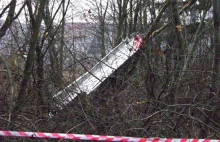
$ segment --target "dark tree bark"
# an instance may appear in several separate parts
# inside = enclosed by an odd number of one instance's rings
[[[218,77],[219,75],[219,68],[220,64],[219,66],[220,60],[220,32],[219,34],[220,26],[220,1],[216,0],[213,0],[213,21],[214,31],[213,36],[214,42],[213,40],[214,57],[212,67],[213,74],[212,72],[212,74],[210,88],[212,92],[216,94],[217,92],[216,84],[219,79]]]
[[[98,12],[99,24],[99,28],[98,30],[99,36],[97,37],[101,39],[100,49],[101,51],[101,58],[103,58],[106,54],[106,48],[105,44],[106,40],[106,34],[105,36],[106,30],[106,26],[105,28],[106,24],[105,21],[108,8],[109,2],[107,2],[106,6],[103,6],[102,1],[100,1],[99,5],[97,1],[96,0],[96,4],[95,2]]]
[[[214,57],[212,63],[212,71],[210,85],[210,93],[207,95],[209,95],[207,98],[208,105],[215,106],[217,108],[212,111],[206,111],[206,117],[205,122],[206,124],[210,124],[210,119],[213,119],[213,116],[218,115],[219,111],[219,106],[218,108],[219,99],[218,101],[219,95],[219,88],[215,86],[218,86],[220,81],[219,80],[219,76],[220,58],[220,19],[220,1],[218,0],[213,0],[213,27],[214,31],[213,36],[213,43]],[[210,129],[209,131],[209,127],[207,131],[207,129],[201,129],[200,131],[200,136],[201,138],[205,138],[208,136]],[[218,119],[216,123],[219,124],[219,120]]]
[[[14,0],[11,0],[11,1],[8,6],[6,6],[4,10],[2,12],[0,18],[8,7],[9,7],[9,11],[7,17],[5,21],[0,29],[0,39],[4,36],[7,30],[11,25],[12,23],[15,19],[14,14],[15,16],[15,12],[16,2],[18,1]]]
[[[37,110],[40,118],[41,117],[42,117],[44,112],[46,112],[45,106],[46,102],[46,98],[45,89],[46,88],[44,82],[44,54],[42,52],[43,45],[39,46],[38,45],[36,49],[37,63],[37,71],[36,69],[37,79],[36,85],[37,93],[37,104],[38,108]]]
[[[137,2],[134,14],[134,22],[132,32],[136,32],[137,28],[138,24],[137,26],[138,22],[139,12],[141,8],[141,0],[137,1]]]
[[[59,64],[59,68],[58,73],[59,71],[58,75],[60,76],[59,84],[62,85],[63,68],[64,60],[64,53],[65,37],[65,17],[64,19],[65,15],[65,0],[63,0],[62,5],[62,14],[63,20],[62,18],[61,33],[61,45],[59,51],[60,55]]]
[[[16,113],[23,107],[26,101],[27,95],[28,82],[30,82],[31,78],[32,68],[34,61],[35,54],[36,48],[38,44],[39,40],[39,36],[42,19],[43,17],[44,9],[46,1],[44,0],[40,0],[39,3],[40,3],[38,8],[37,9],[37,15],[34,15],[33,11],[32,10],[31,1],[29,0],[27,0],[27,5],[30,16],[31,22],[31,37],[29,45],[29,49],[26,62],[25,64],[24,73],[24,77],[21,82],[20,89],[18,93],[18,97],[16,101],[15,108],[14,106],[13,112]]]
[[[54,44],[55,38],[55,34],[57,33],[57,29],[54,28],[53,19],[51,16],[49,6],[49,0],[47,0],[46,6],[45,7],[45,11],[43,19],[45,23],[46,29],[47,27],[48,37],[48,42],[49,44],[47,48],[48,48],[49,56],[51,71],[51,79],[55,86],[59,85],[61,81],[61,77],[58,72],[59,66],[58,52],[55,48]]]
[[[116,30],[117,32],[115,42],[116,40],[115,45],[116,47],[121,41],[124,34],[123,33],[124,27],[123,29],[123,24],[125,20],[126,20],[128,16],[126,10],[127,12],[127,5],[129,1],[130,0],[123,0],[125,1],[119,0],[117,0],[118,10],[118,17],[117,21],[118,19],[117,23],[118,21],[117,26],[117,30]]]
[[[178,28],[178,26],[182,26],[182,24],[181,24],[178,12],[178,9],[177,0],[171,0],[172,16],[173,20],[173,24],[176,37],[175,41],[174,48],[176,48],[177,52],[177,55],[176,60],[178,61],[182,61],[182,58],[181,58],[183,55],[184,46],[184,42],[183,38],[182,33]]]

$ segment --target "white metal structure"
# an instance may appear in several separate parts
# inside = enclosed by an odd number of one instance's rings
[[[56,99],[60,99],[60,100],[64,106],[70,102],[79,94],[83,93],[88,95],[89,94],[94,90],[107,78],[118,68],[136,52],[135,42],[133,38],[131,39],[127,39],[123,41],[116,47],[111,51],[99,62],[90,70],[76,80],[70,84],[64,89],[59,92],[54,96]]]

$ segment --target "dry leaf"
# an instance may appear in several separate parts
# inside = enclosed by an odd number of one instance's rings
[[[182,32],[184,27],[183,25],[179,25],[175,27],[177,28],[179,32]]]

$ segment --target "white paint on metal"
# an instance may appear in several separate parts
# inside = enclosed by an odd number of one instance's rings
[[[136,52],[137,51],[133,49],[134,47],[134,39],[127,39],[123,41],[116,47],[111,51],[99,62],[90,70],[76,80],[70,84],[65,88],[57,93],[54,97],[62,102],[62,105],[66,105],[70,102],[79,94],[83,93],[87,95],[91,93],[94,90],[107,78],[118,68]]]

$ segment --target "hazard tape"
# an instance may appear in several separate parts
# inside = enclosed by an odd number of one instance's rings
[[[34,138],[38,138],[49,139],[53,138],[54,139],[66,139],[77,140],[81,140],[100,141],[113,141],[117,142],[121,141],[126,142],[220,142],[220,140],[201,139],[183,139],[165,138],[143,138],[129,137],[115,136],[111,136],[93,135],[75,134],[56,133],[52,133],[34,132],[30,132],[12,131],[0,131],[0,136],[11,137],[17,137]]]

